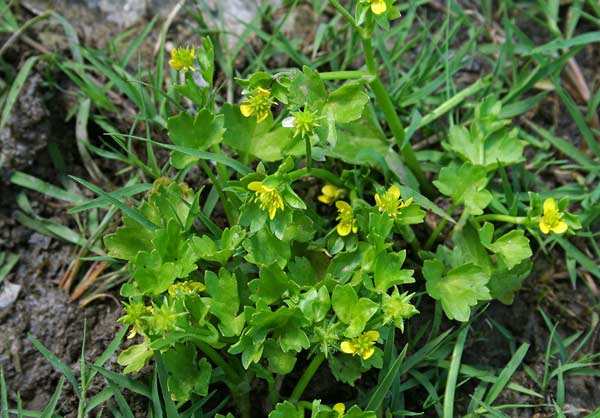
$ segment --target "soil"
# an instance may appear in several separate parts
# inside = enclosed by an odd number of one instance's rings
[[[121,308],[110,299],[93,302],[84,309],[70,299],[69,293],[57,286],[76,252],[76,248],[30,230],[16,221],[17,196],[22,190],[8,183],[9,175],[15,170],[24,171],[50,182],[56,181],[56,173],[48,152],[49,147],[56,146],[62,153],[70,173],[85,175],[85,171],[77,156],[73,123],[67,122],[55,112],[70,99],[68,95],[50,91],[43,81],[45,68],[37,66],[27,82],[7,127],[0,132],[0,159],[2,163],[0,182],[0,250],[19,254],[20,261],[4,282],[20,286],[17,298],[5,308],[0,308],[0,362],[9,386],[9,403],[15,405],[18,392],[26,409],[42,409],[53,394],[60,375],[35,348],[27,335],[32,335],[77,373],[85,327],[86,331],[86,358],[93,360],[101,354],[119,329],[116,319],[121,315]],[[493,302],[472,329],[463,357],[464,363],[478,366],[502,368],[510,358],[509,341],[493,327],[492,320],[504,327],[514,338],[517,344],[526,343],[532,344],[524,362],[540,376],[543,372],[544,359],[550,333],[540,314],[540,309],[559,324],[558,333],[564,338],[576,332],[588,332],[592,326],[592,317],[597,310],[592,292],[580,283],[574,290],[564,273],[566,268],[559,264],[560,256],[536,259],[536,272],[527,279],[511,307]],[[600,380],[591,376],[566,378],[567,417],[583,417],[600,406]],[[554,417],[553,410],[542,405],[553,402],[556,388],[550,385],[543,399],[531,398],[506,390],[497,402],[510,404],[523,403],[540,404],[535,408],[505,412],[514,417]],[[320,397],[330,403],[355,397],[355,389],[335,383],[329,371],[324,368],[315,375],[315,384],[309,387],[306,396]],[[73,219],[65,215],[63,207],[52,205],[40,194],[27,192],[35,212],[73,226]],[[558,126],[560,134],[578,136],[576,128],[563,109],[550,115],[542,114],[536,122]],[[598,83],[596,67],[599,49],[585,49],[579,57],[583,72],[592,86]],[[94,46],[104,45],[115,29],[110,25],[100,25],[96,32],[82,31],[82,39]],[[76,398],[71,388],[66,387],[61,398],[60,414],[73,418],[76,414]],[[540,391],[521,367],[514,377],[514,381],[533,390]],[[598,325],[583,353],[598,351],[600,329]],[[425,397],[411,400],[413,410],[418,410]],[[106,366],[117,371],[116,360],[113,355]],[[12,56],[16,64],[27,53],[20,51]],[[91,390],[92,394],[102,388],[102,382],[99,378]],[[460,403],[465,406],[470,399],[461,399]]]

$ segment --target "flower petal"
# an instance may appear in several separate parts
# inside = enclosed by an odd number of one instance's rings
[[[324,195],[319,195],[317,198],[319,201],[325,204],[330,205],[334,202],[334,199],[332,197]]]
[[[543,234],[547,234],[550,232],[550,228],[547,223],[542,220],[541,222],[540,220],[539,227],[540,229]]]
[[[374,353],[375,351],[376,350],[372,347],[369,348],[365,350],[361,353],[361,357],[365,360],[369,359]]]
[[[337,233],[341,236],[343,237],[349,235],[352,230],[353,229],[351,224],[344,222],[340,222],[336,227]]]
[[[341,213],[348,212],[352,211],[352,208],[347,202],[343,201],[337,201],[336,203],[336,207],[340,212]]]
[[[345,405],[342,403],[337,403],[331,408],[335,411],[341,416],[342,415],[345,413]]]
[[[263,185],[262,183],[258,181],[254,181],[254,182],[249,183],[247,187],[248,189],[256,192],[263,191],[264,186]]]
[[[567,223],[563,221],[559,221],[556,225],[551,228],[552,232],[559,234],[561,234],[567,231],[568,227]]]
[[[276,214],[277,209],[277,205],[273,204],[272,203],[269,207],[269,219],[272,220],[273,220]]]
[[[259,115],[258,114],[257,123],[259,124],[266,120],[269,115],[269,111],[264,111],[264,112]]]
[[[369,340],[374,342],[378,340],[380,335],[381,334],[377,331],[375,330],[371,330],[364,333],[364,334]]]
[[[340,345],[340,347],[341,351],[347,354],[356,354],[356,348],[352,342],[350,341],[343,341]]]
[[[244,117],[250,117],[254,112],[253,108],[248,104],[242,103],[240,106],[240,111]]]
[[[401,193],[400,188],[394,185],[388,189],[388,193],[396,200],[400,198]]]
[[[387,11],[387,6],[384,0],[373,0],[371,4],[371,10],[374,14],[378,15],[383,13]]]
[[[557,205],[555,200],[553,199],[555,198],[549,198],[544,201],[543,206],[544,216],[548,213],[554,213],[558,211]]]
[[[334,197],[337,195],[338,188],[336,186],[329,184],[327,184],[321,188],[321,192],[325,195],[327,196]]]
[[[261,96],[265,97],[269,97],[271,95],[270,91],[261,87],[258,87],[257,93]]]

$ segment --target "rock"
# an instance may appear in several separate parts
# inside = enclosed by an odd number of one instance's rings
[[[9,307],[17,300],[21,287],[20,285],[12,283],[5,281],[0,290],[0,309],[4,309]]]

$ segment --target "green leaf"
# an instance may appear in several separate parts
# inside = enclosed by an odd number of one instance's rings
[[[347,123],[352,122],[360,118],[363,112],[365,106],[369,101],[369,96],[365,93],[363,84],[353,83],[349,83],[333,91],[329,96],[323,111],[324,114],[330,110],[333,112],[335,118],[335,122],[340,123]]]
[[[492,195],[486,188],[488,181],[485,169],[465,163],[461,166],[452,165],[441,169],[437,180],[433,182],[442,194],[451,197],[455,205],[463,204],[468,211],[474,215],[481,215],[483,211],[492,201]]]
[[[221,320],[218,326],[223,336],[228,337],[236,336],[240,334],[243,328],[245,320],[244,315],[237,315],[240,303],[238,292],[238,286],[236,276],[222,267],[219,271],[219,276],[212,272],[207,270],[205,273],[205,282],[208,294],[211,296],[212,302],[210,305],[210,312]]]
[[[126,374],[141,370],[153,355],[153,353],[148,342],[144,341],[143,343],[133,345],[121,352],[117,360],[119,365],[125,366],[123,373]]]
[[[206,396],[208,392],[212,368],[206,358],[201,358],[197,364],[196,359],[197,354],[194,345],[189,344],[176,344],[173,348],[168,350],[163,353],[163,359],[169,375],[168,382],[169,391],[173,400],[178,401],[188,401],[193,393],[202,396]]]
[[[449,319],[455,319],[459,321],[466,322],[470,316],[470,308],[475,305],[480,301],[491,299],[489,290],[486,286],[490,278],[488,274],[480,267],[472,264],[466,264],[452,269],[444,275],[444,265],[438,260],[426,260],[423,267],[423,274],[426,280],[426,288],[429,295],[435,299],[441,301],[444,311]]]
[[[497,267],[492,272],[490,280],[488,284],[492,297],[507,305],[512,304],[516,293],[521,287],[523,281],[529,276],[532,266],[532,262],[528,259],[513,267],[509,270],[500,260]]]
[[[333,309],[336,314],[344,324],[349,325],[344,334],[348,338],[357,337],[364,329],[368,321],[379,309],[379,305],[375,302],[366,298],[359,298],[355,290],[349,283],[345,285],[337,285],[333,291],[331,301]]]
[[[489,96],[476,108],[474,120],[469,131],[464,127],[455,125],[450,128],[448,142],[443,145],[457,154],[464,160],[476,166],[484,167],[486,171],[490,171],[498,167],[498,165],[507,166],[524,161],[523,149],[526,143],[518,138],[518,129],[508,130],[506,126],[511,123],[509,119],[500,119],[501,103],[495,96]]]
[[[267,416],[270,418],[304,418],[304,410],[300,407],[298,408],[293,404],[287,401],[277,404],[276,408]]]
[[[263,228],[255,234],[248,237],[243,241],[242,245],[247,252],[245,259],[249,262],[261,266],[277,263],[283,269],[291,257],[290,243],[277,239],[267,228]]]
[[[260,124],[256,124],[256,118],[247,118],[242,115],[238,106],[224,104],[222,111],[224,118],[224,124],[227,128],[223,138],[224,143],[245,155],[250,155],[267,162],[282,160],[285,155],[302,155],[305,151],[305,146],[303,141],[294,140],[289,129],[281,127],[269,130],[273,122],[271,116]]]
[[[296,354],[293,352],[284,352],[280,345],[276,344],[272,339],[266,340],[263,356],[267,358],[269,366],[269,370],[273,373],[284,375],[290,373],[293,369],[297,360]]]
[[[524,260],[531,258],[532,254],[528,238],[524,234],[523,230],[512,230],[496,240],[492,243],[485,245],[489,250],[498,255],[509,270],[520,263]]]
[[[319,322],[323,320],[328,312],[331,305],[329,293],[326,287],[322,285],[317,292],[316,288],[312,288],[308,291],[300,295],[300,301],[298,305],[307,320],[313,323]]]
[[[397,285],[416,282],[412,276],[413,274],[413,270],[403,270],[402,266],[406,257],[406,250],[403,250],[397,253],[380,253],[377,257],[375,262],[374,277],[375,289],[379,292],[385,292],[391,287]]]
[[[141,290],[145,293],[152,295],[158,295],[167,290],[177,277],[177,270],[176,265],[172,262],[163,263],[157,249],[150,252],[144,251],[138,253],[134,261],[131,271],[132,276]]]
[[[263,266],[260,270],[258,279],[255,279],[249,282],[248,286],[251,293],[250,298],[256,302],[260,301],[269,305],[273,304],[282,299],[290,297],[293,292],[295,293],[298,288],[296,284],[288,279],[286,274],[278,264],[272,264],[267,266]]]
[[[211,146],[221,142],[225,131],[224,127],[224,117],[221,115],[215,115],[207,109],[202,109],[193,118],[188,112],[181,112],[179,115],[169,118],[167,124],[170,137],[172,141],[175,145],[200,151],[205,151]],[[200,159],[177,151],[172,151],[171,162],[176,168],[182,169]]]

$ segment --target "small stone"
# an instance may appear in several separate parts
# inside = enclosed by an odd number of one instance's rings
[[[21,285],[15,284],[8,282],[4,282],[3,286],[0,289],[0,309],[4,309],[9,307],[15,302],[18,297],[21,287]]]

